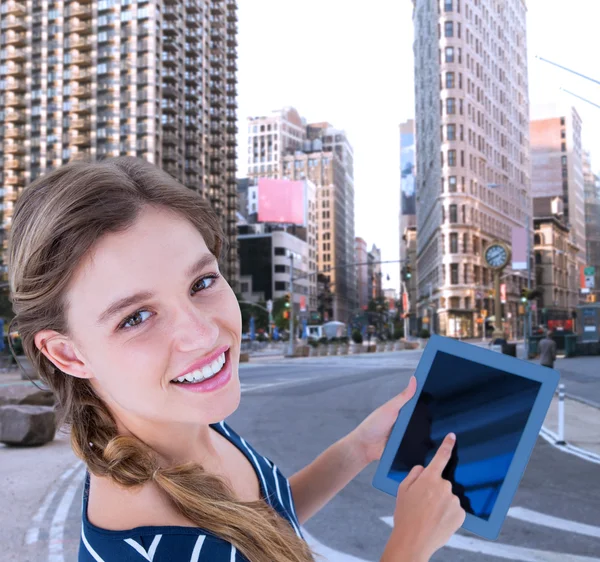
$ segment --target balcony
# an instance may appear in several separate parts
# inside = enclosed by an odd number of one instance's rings
[[[20,91],[24,92],[27,90],[26,86],[26,82],[23,80],[8,79],[5,88],[8,91]]]
[[[27,16],[27,9],[25,4],[21,3],[11,0],[4,5],[5,9],[3,13],[11,15],[20,16]]]
[[[171,149],[164,149],[162,155],[163,161],[177,162],[179,160],[180,156],[177,150]]]
[[[6,96],[5,103],[5,107],[24,108],[26,105],[26,98],[22,95],[18,95],[10,93]]]
[[[227,0],[227,8],[230,10],[237,10],[237,4],[236,0]]]
[[[80,55],[73,56],[70,61],[69,61],[64,64],[69,65],[76,65],[82,67],[92,66],[93,63],[91,55],[82,54],[78,54]]]
[[[175,69],[171,68],[165,68],[162,70],[161,77],[165,83],[171,83],[177,85],[179,82],[180,76],[179,72]]]
[[[72,94],[74,96],[82,98],[88,98],[92,97],[92,89],[90,85],[86,85],[84,86],[80,86],[76,88],[73,89]]]
[[[17,32],[11,31],[7,33],[4,42],[5,45],[24,46],[27,42],[27,32]]]
[[[4,163],[4,165],[5,169],[12,170],[22,170],[25,168],[25,164],[24,159],[19,159],[13,158],[11,159],[6,159]]]
[[[72,112],[80,114],[85,114],[91,112],[93,108],[94,109],[96,104],[93,103],[89,101],[85,101],[77,104],[71,109]]]
[[[225,91],[224,90],[220,81],[211,81],[210,84],[210,89],[213,94],[221,94]]]
[[[163,131],[163,142],[166,144],[178,144],[179,140],[179,137],[176,132],[167,131]]]
[[[166,6],[163,12],[163,13],[165,20],[176,21],[179,17],[178,5],[174,4],[173,6],[169,6],[167,3]]]
[[[168,36],[173,37],[178,35],[180,31],[180,26],[175,23],[170,22],[166,22],[163,26],[163,31],[166,36]]]
[[[7,154],[17,155],[21,155],[25,154],[25,147],[21,144],[9,144],[4,146],[4,152]]]
[[[179,105],[175,103],[170,103],[168,104],[164,104],[162,107],[162,112],[165,114],[177,115],[179,111]]]
[[[89,161],[91,158],[91,152],[88,150],[78,150],[77,152],[73,152],[71,156],[71,160],[74,161]]]
[[[6,72],[7,76],[14,77],[24,77],[26,74],[26,70],[25,65],[15,63],[11,61],[7,63],[6,68]]]
[[[230,47],[237,46],[237,38],[236,34],[237,33],[231,32],[227,34],[227,45]],[[236,28],[236,32],[237,32],[237,26]]]
[[[227,133],[232,134],[237,134],[238,130],[237,126],[232,122],[228,122],[226,129]]]
[[[219,108],[223,106],[224,101],[222,96],[217,95],[213,95],[211,96],[210,97],[210,104],[212,107]]]
[[[163,52],[161,59],[163,63],[163,68],[177,68],[179,63],[179,57],[169,52]]]
[[[81,130],[86,130],[90,129],[91,125],[91,119],[87,118],[76,118],[78,119],[74,119],[71,123],[71,127],[74,129]]]
[[[14,123],[22,123],[26,122],[26,116],[24,111],[16,111],[14,110],[10,111],[6,110],[6,115],[5,117],[6,121]]]
[[[237,85],[237,79],[235,74],[233,73],[228,73],[226,79],[228,84],[231,85],[235,86],[236,83]]]
[[[96,44],[96,40],[92,37],[78,37],[77,39],[71,40],[67,44],[66,49],[77,49],[81,51],[86,51],[95,48]]]
[[[91,81],[95,77],[95,73],[88,70],[78,70],[80,71],[71,73],[69,77],[65,76],[65,80],[69,79],[74,82],[81,83],[87,83]]]
[[[25,182],[24,177],[22,174],[13,174],[15,175],[10,175],[6,177],[4,183],[7,185],[12,186],[16,186],[21,185]],[[6,193],[5,197],[8,195]]]
[[[65,11],[65,19],[76,17],[82,20],[90,19],[93,15],[93,11],[91,6],[79,5],[70,5]]]
[[[64,32],[65,34],[76,33],[80,33],[85,32],[89,30],[88,25],[84,21],[78,20],[73,20],[66,24],[65,23]]]
[[[234,9],[229,9],[227,13],[227,21],[230,22],[237,22],[237,12],[235,11],[235,7]]]
[[[25,17],[26,16],[18,17],[12,14],[5,17],[2,21],[0,27],[2,30],[25,31],[27,30],[27,23]]]
[[[227,141],[226,143],[228,147],[236,147],[237,145],[237,143],[235,135],[230,135],[227,137]]]
[[[26,131],[24,127],[12,127],[10,128],[6,128],[4,134],[5,138],[16,139],[21,139],[26,137]]]
[[[237,102],[236,98],[232,97],[228,97],[227,100],[227,107],[231,109],[233,109],[237,108]]]
[[[200,16],[198,15],[191,14],[186,17],[186,26],[193,29],[199,28],[202,24],[202,20]]]

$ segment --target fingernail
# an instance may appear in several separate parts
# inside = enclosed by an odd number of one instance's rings
[[[455,441],[456,439],[456,435],[454,433],[450,433],[449,432],[448,437],[451,441]]]

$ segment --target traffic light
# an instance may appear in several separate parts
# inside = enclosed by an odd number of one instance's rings
[[[408,281],[409,278],[410,280],[412,276],[411,267],[410,265],[407,265],[405,269],[405,277]]]
[[[528,299],[528,292],[527,288],[522,288],[521,291],[521,301],[522,303],[526,303]]]
[[[288,310],[284,310],[283,313],[283,319],[286,320],[289,318],[289,312]]]
[[[284,296],[285,302],[285,307],[288,308],[290,307],[290,303],[291,297],[290,293],[286,293],[285,298]]]

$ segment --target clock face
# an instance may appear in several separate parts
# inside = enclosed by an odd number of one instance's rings
[[[501,268],[507,263],[508,259],[508,254],[506,248],[500,245],[496,244],[490,246],[486,251],[485,256],[486,262],[492,267],[497,268]]]

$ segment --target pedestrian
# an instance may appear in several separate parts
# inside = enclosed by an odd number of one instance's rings
[[[370,463],[379,460],[401,407],[415,394],[414,376],[404,391],[379,408],[307,466],[287,479],[272,461],[254,449],[224,421],[238,408],[241,395],[238,372],[242,330],[240,309],[235,294],[218,268],[226,258],[226,240],[219,218],[205,198],[146,161],[133,158],[120,158],[93,163],[73,162],[40,177],[22,192],[14,209],[9,240],[9,282],[15,318],[27,357],[57,398],[59,422],[69,426],[73,451],[87,466],[83,500],[79,562],[129,560],[224,562],[307,562],[315,559],[300,528]],[[427,468],[416,467],[400,485],[395,512],[395,525],[381,560],[393,562],[428,560],[464,522],[465,513],[442,475],[456,441],[448,435]]]
[[[556,359],[557,345],[555,341],[550,337],[551,333],[549,330],[545,332],[544,338],[540,340],[539,345],[540,361],[540,365],[552,368],[554,367],[554,363]]]

